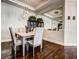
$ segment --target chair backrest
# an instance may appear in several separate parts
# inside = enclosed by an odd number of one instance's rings
[[[44,30],[45,29],[41,27],[37,27],[36,30],[34,38],[34,46],[40,46],[38,45],[42,44],[43,34]]]
[[[16,43],[15,33],[13,32],[12,27],[9,27],[9,29],[11,36],[12,42],[14,46]]]

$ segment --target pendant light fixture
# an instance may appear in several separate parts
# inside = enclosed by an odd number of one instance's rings
[[[22,15],[24,20],[28,19],[27,18],[28,12],[28,5],[27,1],[29,0],[25,0],[26,5],[24,6],[23,15]]]

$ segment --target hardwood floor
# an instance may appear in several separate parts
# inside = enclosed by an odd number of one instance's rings
[[[22,57],[22,53],[20,53],[21,54],[17,56],[16,59],[77,59],[77,48],[74,46],[68,46],[70,47],[65,46],[65,47],[57,44],[46,41],[44,41],[43,44],[43,51],[41,54],[39,51],[39,47],[35,49],[36,53],[35,51],[35,57],[32,56],[32,51],[32,47],[30,47],[31,51],[27,52],[29,53],[26,52],[26,56],[24,57]],[[11,54],[11,43],[2,43],[1,48],[2,52],[1,53],[2,57],[1,55],[2,58],[0,59],[11,59],[12,55]],[[21,52],[21,50],[19,51]],[[14,59],[14,58],[13,57],[13,59]]]

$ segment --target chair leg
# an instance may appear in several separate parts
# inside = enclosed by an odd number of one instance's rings
[[[35,56],[34,46],[33,49],[33,56]]]
[[[42,52],[42,48],[40,48],[40,52]]]
[[[12,59],[16,59],[16,47],[12,46]]]
[[[27,44],[27,53],[29,50],[29,44]]]
[[[16,47],[14,47],[14,56],[16,59]]]
[[[12,59],[16,58],[15,57],[15,51],[13,45],[12,47]]]
[[[42,44],[40,47],[40,52],[42,52]]]

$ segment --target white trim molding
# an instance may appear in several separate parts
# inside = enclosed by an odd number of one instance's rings
[[[64,45],[64,42],[56,42],[58,41],[55,42],[51,40],[48,40],[48,38],[44,38],[42,39],[53,43],[55,43],[61,45],[65,46]]]
[[[12,40],[10,39],[5,39],[0,41],[2,42],[0,43],[6,42],[10,42]]]

